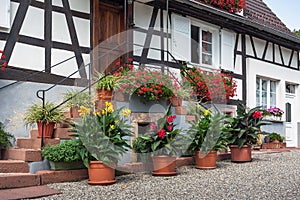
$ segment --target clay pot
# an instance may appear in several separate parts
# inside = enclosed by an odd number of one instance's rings
[[[44,126],[44,138],[52,138],[53,132],[54,132],[54,128],[56,123],[54,122],[50,122],[46,123],[45,121]],[[37,137],[40,138],[42,137],[42,122],[40,121],[37,122],[39,136]]]
[[[101,90],[97,90],[98,94],[98,99],[100,100],[104,100],[111,101],[112,99],[113,90],[99,89]]]
[[[110,167],[106,165],[101,161],[90,161],[89,164],[88,171],[89,177],[88,184],[95,185],[108,185],[113,184],[116,182],[115,177],[115,169]]]
[[[208,153],[204,153],[200,151],[196,151],[195,155],[196,167],[198,169],[214,169],[216,168],[217,152],[218,151],[213,150]]]
[[[176,169],[176,157],[172,156],[153,156],[152,158],[153,162],[153,166],[154,170],[152,173],[153,175],[158,176],[172,176],[177,174]]]
[[[172,105],[172,106],[177,107],[182,106],[182,99],[174,96],[169,99],[169,100]]]
[[[230,146],[231,154],[231,161],[234,162],[251,162],[252,160],[252,155],[251,146],[245,145],[240,148],[238,148],[238,145],[232,145]]]

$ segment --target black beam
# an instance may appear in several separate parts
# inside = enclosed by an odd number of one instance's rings
[[[243,78],[242,85],[242,93],[243,103],[246,104],[247,96],[247,74],[246,76],[247,69],[246,71],[247,66],[245,65],[247,65],[246,58],[247,60],[246,51],[246,39],[245,34],[242,34],[241,37],[242,42],[241,46],[242,50],[242,74]]]
[[[45,0],[45,4],[44,21],[44,29],[45,47],[45,72],[51,73],[51,58],[52,40],[52,0]]]
[[[267,41],[265,47],[263,54],[262,59],[265,60],[266,53],[269,45],[269,41]]]
[[[253,50],[254,56],[257,57],[257,55],[254,43],[253,38],[254,37],[250,36],[251,45]]]

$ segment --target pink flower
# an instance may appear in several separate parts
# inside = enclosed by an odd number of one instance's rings
[[[173,125],[169,125],[168,128],[169,131],[172,131],[173,127]]]
[[[151,130],[155,130],[157,127],[155,123],[152,123],[149,125]]]
[[[116,63],[117,66],[121,64],[121,62],[119,61],[117,62]]]
[[[171,116],[167,116],[167,121],[170,123],[174,122],[173,121],[173,117]]]
[[[262,112],[258,111],[256,111],[253,113],[253,117],[256,119],[258,119],[262,117]]]
[[[165,131],[166,132],[164,129],[160,129],[158,132],[158,136],[162,139],[164,139],[165,135]]]

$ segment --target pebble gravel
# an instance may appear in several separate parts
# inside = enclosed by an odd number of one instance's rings
[[[215,200],[220,199],[268,199],[272,200],[281,199],[285,199],[300,200],[300,151],[292,151],[290,152],[265,154],[253,154],[253,162],[239,164],[228,161],[222,161],[217,163],[217,169],[213,170],[201,170],[197,169],[193,166],[187,166],[177,169],[179,175],[171,177],[155,177],[148,173],[139,173],[120,176],[116,177],[118,183],[108,186],[94,186],[88,185],[86,181],[50,184],[48,186],[62,192],[62,194],[41,198],[42,199],[101,199],[121,199],[123,200],[132,199],[136,200],[141,199],[162,200],[167,199],[211,199]]]

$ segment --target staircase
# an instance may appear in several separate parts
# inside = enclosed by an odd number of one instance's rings
[[[2,150],[2,160],[0,160],[0,189],[15,188],[34,186],[56,182],[68,181],[81,180],[87,178],[87,174],[86,170],[69,170],[69,172],[63,171],[51,171],[48,162],[45,160],[43,161],[41,153],[41,138],[38,138],[38,130],[30,130],[30,138],[16,138],[16,147]],[[55,128],[54,134],[53,138],[44,138],[44,145],[55,145],[59,144],[61,140],[71,139],[74,136],[69,136],[74,133],[67,132],[73,128],[63,125],[65,126],[59,126]]]

